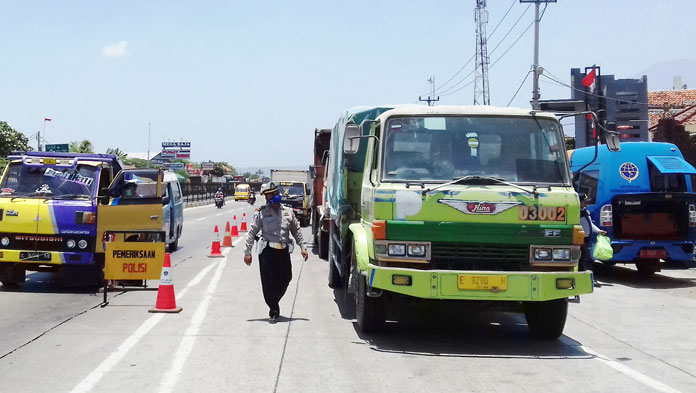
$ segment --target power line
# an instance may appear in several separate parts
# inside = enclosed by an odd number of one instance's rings
[[[544,74],[540,74],[544,77],[555,82],[559,85],[571,88],[573,90],[581,92],[587,95],[596,97],[617,102],[625,103],[630,104],[645,105],[649,105],[649,103],[644,103],[636,101],[631,101],[618,99],[604,96],[584,91],[583,89],[579,89]]]
[[[490,53],[493,54],[495,51],[505,40],[514,29],[527,12],[531,6],[531,2],[518,18],[498,44],[492,49]]]
[[[517,90],[506,106],[507,107],[509,107],[512,102],[519,92],[526,81],[528,77],[532,71],[530,69],[526,74],[522,82],[519,86]]]
[[[467,67],[475,58],[475,53],[460,69],[445,82],[435,89],[435,93],[441,90]],[[489,35],[489,39],[492,36],[505,19],[511,10],[518,0],[513,0],[510,6],[504,15],[496,25],[493,29],[492,33]],[[462,79],[464,80],[472,74],[469,74]],[[454,85],[457,86],[461,81]],[[454,87],[455,86],[451,86],[448,90]]]

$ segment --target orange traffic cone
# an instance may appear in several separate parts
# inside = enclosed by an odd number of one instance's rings
[[[177,313],[182,311],[182,307],[177,307],[176,304],[171,270],[170,254],[166,253],[165,255],[156,302],[155,308],[148,309],[150,313],[160,312],[169,313]]]
[[[234,237],[239,237],[239,232],[238,232],[236,215],[234,215],[234,219],[233,220],[234,222],[231,228],[231,236]]]
[[[227,221],[226,226],[225,233],[222,244],[222,247],[233,247],[230,232],[230,223],[228,222]]]
[[[248,231],[245,217],[245,213],[243,213],[242,221],[240,229],[241,232],[246,232]]]
[[[219,233],[217,225],[216,224],[214,232],[215,238],[212,243],[211,251],[210,255],[207,256],[209,257],[223,257],[220,247],[220,242]]]

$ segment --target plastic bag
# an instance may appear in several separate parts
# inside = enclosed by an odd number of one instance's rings
[[[598,260],[605,261],[610,260],[613,256],[613,250],[611,246],[610,238],[602,234],[598,234],[593,250],[592,255],[593,259]]]

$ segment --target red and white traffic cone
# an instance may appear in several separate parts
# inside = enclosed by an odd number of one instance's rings
[[[215,237],[212,243],[211,252],[208,256],[209,257],[223,257],[220,247],[221,247],[220,243],[220,239],[219,234],[218,227],[217,225],[215,226],[214,235]]]
[[[245,213],[243,213],[241,226],[240,229],[241,232],[246,232],[248,231],[246,222]]]
[[[227,221],[226,226],[225,233],[222,244],[222,247],[233,247],[230,231],[230,223],[228,222]]]
[[[176,307],[175,295],[171,270],[170,254],[166,253],[164,259],[155,307],[148,310],[151,313],[161,312],[168,313],[177,313],[182,311],[182,307]]]
[[[236,215],[234,215],[233,222],[233,224],[231,228],[231,236],[234,237],[239,237],[239,232],[238,232]]]

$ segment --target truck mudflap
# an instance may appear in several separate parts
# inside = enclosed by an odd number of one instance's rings
[[[523,272],[513,271],[506,272],[494,271],[469,271],[423,270],[381,267],[370,263],[367,270],[368,285],[373,288],[415,297],[431,299],[504,301],[544,301],[572,297],[593,292],[593,280],[591,272],[539,272],[527,271]]]

